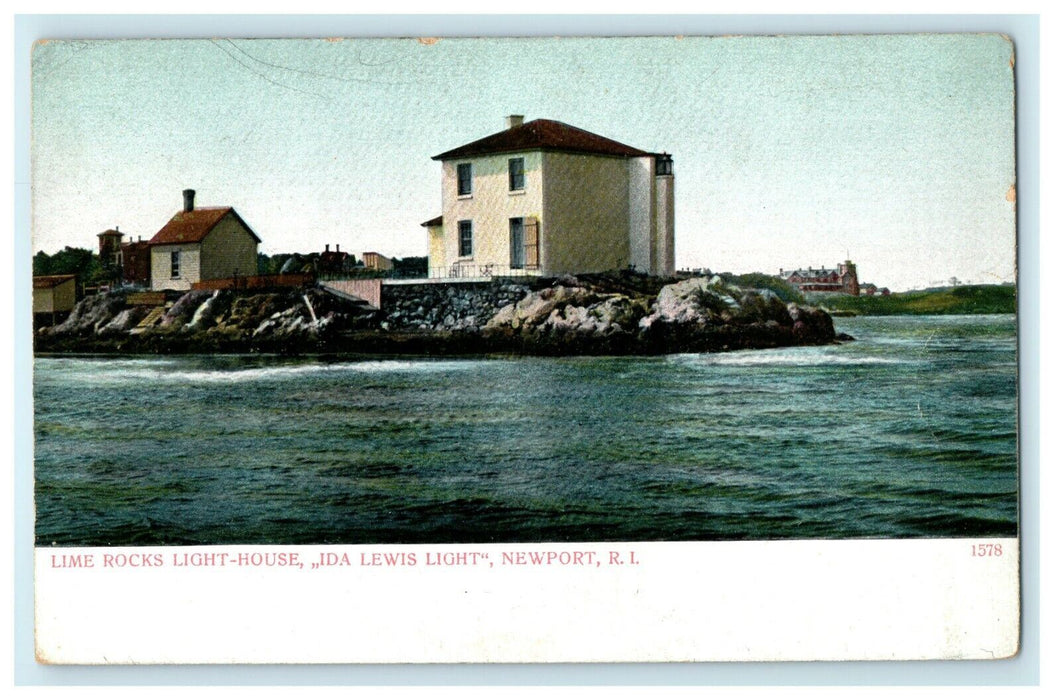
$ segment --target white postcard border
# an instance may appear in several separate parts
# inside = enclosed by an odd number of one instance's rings
[[[36,549],[38,659],[54,663],[474,663],[981,659],[1006,658],[1016,653],[1019,643],[1019,552],[1016,538],[963,540],[811,540],[755,542],[516,544],[409,546],[259,546]]]

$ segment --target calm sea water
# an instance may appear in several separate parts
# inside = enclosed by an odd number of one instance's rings
[[[1010,536],[1017,534],[1016,325],[1013,316],[836,319],[837,329],[859,340],[838,346],[657,357],[583,358],[400,359],[237,357],[37,358],[35,365],[37,542],[68,545],[684,540],[811,538]]]

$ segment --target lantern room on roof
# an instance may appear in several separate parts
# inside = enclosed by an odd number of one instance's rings
[[[537,274],[548,276],[597,272],[630,268],[656,275],[674,274],[674,192],[672,156],[644,151],[558,121],[539,119],[524,123],[522,115],[507,116],[504,130],[432,157],[442,163],[442,215],[423,223],[429,234],[429,271],[433,277],[472,277],[484,275]]]

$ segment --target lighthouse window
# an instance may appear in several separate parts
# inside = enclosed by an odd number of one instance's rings
[[[524,159],[522,157],[509,159],[509,187],[510,191],[519,191],[524,190],[525,186],[524,169]]]
[[[472,255],[472,220],[463,220],[458,222],[459,242],[459,257],[468,257]]]
[[[472,165],[469,163],[463,163],[457,165],[458,192],[458,196],[472,195]]]

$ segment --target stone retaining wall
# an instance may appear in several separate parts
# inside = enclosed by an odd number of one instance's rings
[[[435,283],[392,285],[383,285],[381,295],[381,308],[385,316],[381,326],[385,330],[465,330],[483,326],[501,309],[524,298],[531,289],[528,285],[505,281],[488,281],[472,283],[439,284]]]

